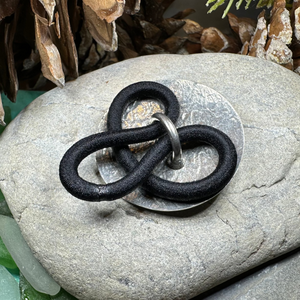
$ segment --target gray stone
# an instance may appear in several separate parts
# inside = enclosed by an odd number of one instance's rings
[[[255,299],[272,300],[281,300],[283,299],[296,300],[300,299],[300,251],[297,252],[277,262],[272,263],[266,267],[226,287],[219,291],[214,293],[209,296],[197,297],[197,299],[208,300],[251,300]]]
[[[0,148],[0,186],[28,244],[37,258],[59,284],[80,299],[189,299],[227,280],[279,255],[292,250],[300,245],[300,175],[299,171],[300,133],[300,81],[298,75],[277,65],[266,61],[244,56],[225,54],[201,54],[187,56],[167,55],[143,57],[125,61],[83,76],[61,89],[55,89],[39,97],[10,124],[1,137]],[[128,84],[142,80],[160,80],[185,79],[206,85],[218,91],[230,102],[241,117],[245,133],[245,151],[237,174],[217,199],[194,210],[171,214],[161,214],[137,208],[121,200],[111,202],[93,203],[81,201],[68,194],[60,184],[58,170],[61,157],[74,142],[97,131],[100,120],[115,95]],[[80,174],[90,181],[99,182],[94,154],[81,163]]]

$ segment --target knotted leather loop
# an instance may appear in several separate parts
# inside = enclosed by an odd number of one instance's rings
[[[150,99],[160,101],[164,106],[166,115],[175,123],[179,115],[180,106],[176,97],[172,91],[163,85],[153,82],[140,82],[131,85],[122,90],[115,98],[109,110],[107,123],[108,131],[92,135],[82,139],[72,146],[65,154],[61,161],[59,171],[61,181],[64,186],[72,195],[83,200],[94,201],[111,200],[118,199],[130,193],[139,186],[152,195],[168,200],[181,202],[204,201],[218,194],[227,184],[234,174],[237,162],[237,155],[235,147],[227,135],[212,127],[201,125],[192,125],[179,128],[178,132],[181,143],[206,143],[211,145],[218,151],[219,159],[217,167],[210,175],[203,179],[191,182],[179,183],[164,180],[152,174],[153,169],[172,151],[172,145],[162,126],[158,121],[144,127],[129,129],[122,129],[122,115],[127,106],[134,101]],[[115,182],[104,185],[98,185],[84,180],[78,174],[78,167],[82,160],[94,152],[112,146],[117,160],[127,173],[125,177]],[[147,152],[139,163],[133,154],[129,149],[127,145],[152,140],[160,138]]]

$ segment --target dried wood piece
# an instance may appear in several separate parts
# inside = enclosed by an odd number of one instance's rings
[[[18,8],[10,21],[5,19],[0,22],[0,91],[3,91],[12,102],[15,102],[18,89],[18,82],[17,73],[15,67],[14,55],[13,48],[13,40],[15,35],[17,23],[19,15],[19,10]]]
[[[118,43],[115,22],[109,23],[105,20],[103,20],[99,17],[97,15],[89,6],[86,6],[83,2],[83,6],[86,24],[88,29],[92,36],[101,46],[105,51],[116,51]]]
[[[293,71],[300,75],[300,58],[297,58],[293,60]]]
[[[249,47],[249,51],[248,55],[261,58],[265,58],[265,48],[267,37],[267,27],[265,17],[265,11],[262,11],[258,17],[258,20],[256,28],[254,34],[251,39]]]
[[[266,59],[281,65],[291,70],[293,69],[293,61],[292,57],[293,55],[292,51],[288,48],[286,44],[281,41],[283,40],[277,39],[270,39],[267,44],[266,47]]]
[[[42,23],[38,17],[39,16],[35,16],[35,28],[36,44],[41,58],[42,68],[42,72],[44,76],[58,86],[62,88],[65,84],[65,79],[62,67],[61,58],[59,52],[57,48],[52,41],[50,35],[48,26]]]
[[[192,14],[196,12],[195,11],[194,9],[186,9],[177,13],[173,16],[171,17],[174,19],[183,19]]]
[[[142,48],[139,54],[139,55],[143,55],[158,54],[169,54],[171,53],[162,48],[156,45],[146,44],[145,44]]]
[[[50,25],[53,20],[54,12],[54,11],[56,3],[55,0],[39,0],[39,1],[43,6],[47,13],[48,15],[49,23]]]
[[[164,49],[170,53],[176,53],[183,48],[184,45],[187,39],[188,38],[184,37],[172,36],[167,39],[162,43],[158,46]]]
[[[48,21],[45,15],[45,10],[43,6],[39,0],[30,0],[32,10],[35,15],[43,24],[47,26],[51,24],[51,22],[50,20]]]
[[[140,11],[140,4],[141,0],[126,0],[125,2],[125,6],[124,10],[126,14],[130,14],[133,15]]]
[[[138,53],[136,51],[126,47],[122,45],[119,45],[119,49],[122,54],[124,60],[125,59],[129,59],[134,58],[138,56]]]
[[[286,6],[286,0],[275,0],[273,4],[272,11],[272,15],[274,10],[275,11],[279,9],[279,8],[284,9]]]
[[[20,0],[1,0],[0,3],[0,21],[6,17],[11,16],[15,11],[16,10]]]
[[[6,24],[5,38],[6,50],[7,63],[8,67],[9,79],[9,83],[8,90],[4,91],[8,97],[12,102],[16,102],[17,93],[18,89],[18,80],[15,65],[13,47],[13,41],[15,34],[16,27],[17,23],[18,13],[15,13],[13,22],[9,24]]]
[[[114,21],[123,14],[124,10],[125,2],[125,0],[83,0],[83,3],[96,13],[96,15],[102,20],[104,20],[110,23]]]
[[[266,46],[266,59],[281,65],[289,69],[293,70],[293,61],[292,57],[293,55],[292,51],[288,48],[287,44],[290,44],[292,40],[292,29],[288,10],[285,9],[285,0],[275,0],[272,10],[271,18],[270,23],[268,27],[268,33],[269,39]]]
[[[171,36],[174,34],[186,24],[185,20],[180,20],[172,18],[169,18],[165,19],[157,26],[169,36]]]
[[[138,53],[137,53],[130,37],[126,31],[122,28],[119,26],[117,26],[117,30],[119,39],[119,49],[122,54],[123,58],[123,59],[127,59],[137,57],[138,55]]]
[[[234,32],[238,35],[243,45],[246,41],[250,42],[251,38],[255,31],[256,25],[256,21],[250,18],[240,18],[231,13],[227,14],[229,22],[229,23]]]
[[[1,96],[1,92],[0,94],[0,125],[5,126],[6,124],[4,120],[5,116],[5,112],[3,106]]]
[[[289,12],[285,7],[285,0],[278,0],[274,2],[274,6],[272,10],[271,18],[270,23],[268,26],[268,34],[269,38],[274,38],[279,39],[285,44],[290,44],[292,40],[292,30]],[[282,6],[284,2],[284,7],[282,7]]]
[[[299,3],[299,7],[297,7],[294,11],[294,33],[296,40],[300,42],[300,1],[297,3]]]
[[[63,67],[65,74],[73,79],[78,77],[78,60],[77,51],[73,36],[71,29],[68,12],[68,7],[67,0],[57,0],[57,6],[56,4],[57,12],[59,15],[59,19],[58,19],[60,31],[60,36],[57,36],[55,30],[56,26],[50,27],[50,31],[52,39],[58,50],[60,54]]]
[[[96,50],[96,48],[95,44],[92,44],[92,46],[90,48],[89,54],[87,58],[85,60],[82,66],[82,70],[89,71],[91,71],[93,67],[97,64],[100,59],[100,57]]]
[[[40,63],[40,56],[38,52],[33,50],[32,51],[29,57],[23,61],[23,70],[29,70],[31,69],[39,63]]]
[[[77,4],[77,0],[68,0],[68,8],[70,23],[71,27],[71,31],[72,31],[74,35],[79,31],[79,24],[80,24],[82,20],[81,13],[81,9]]]
[[[175,0],[144,0],[144,7],[145,19],[150,22],[154,24],[162,23],[163,19],[163,15],[164,13],[167,9],[174,1]]]
[[[88,30],[85,22],[84,21],[80,31],[81,42],[78,49],[78,55],[80,59],[84,59],[91,46],[93,42],[93,39],[89,31]]]
[[[183,29],[188,35],[193,34],[199,33],[201,34],[203,30],[203,27],[201,25],[194,21],[189,19],[186,19],[184,24]]]
[[[107,66],[115,63],[119,61],[118,60],[116,56],[115,52],[107,52],[106,56],[105,57],[99,66],[99,68],[105,67]]]
[[[224,34],[216,28],[212,27],[203,30],[201,37],[200,42],[202,46],[202,51],[205,52],[223,52],[236,53],[240,50],[237,42],[232,38]]]
[[[249,48],[250,44],[247,40],[243,45],[241,50],[241,54],[244,55],[248,55],[249,51]]]
[[[57,11],[55,14],[55,31],[58,38],[62,37],[61,36],[60,29],[59,17],[59,13]]]
[[[142,28],[144,37],[146,39],[150,39],[152,43],[156,43],[160,37],[162,33],[160,29],[161,28],[159,28],[153,24],[149,22],[144,20],[140,20],[140,24]]]
[[[187,40],[184,46],[185,51],[188,52],[185,54],[189,54],[200,53],[202,52],[202,47],[200,41],[200,37],[199,39],[199,43],[196,43],[190,42],[189,38],[188,40]],[[183,52],[182,54],[184,54]]]

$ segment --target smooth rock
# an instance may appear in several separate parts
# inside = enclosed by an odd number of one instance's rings
[[[39,262],[34,256],[32,252],[28,246],[21,233],[18,225],[15,220],[9,217],[0,214],[0,236],[7,249],[11,255],[19,269],[26,278],[35,289],[39,292],[52,295],[56,295],[60,291],[60,287],[51,277]]]
[[[267,266],[242,279],[241,279],[230,285],[214,293],[197,297],[200,300],[246,300],[260,299],[267,300],[280,300],[285,299],[296,300],[300,299],[300,253],[299,251],[276,262],[272,262]]]
[[[14,278],[7,270],[4,266],[0,265],[0,299],[3,300],[19,300],[20,298],[19,287],[17,282]]]
[[[10,124],[1,137],[0,144],[0,187],[23,234],[36,257],[61,286],[80,299],[189,299],[229,279],[277,256],[300,246],[300,162],[299,158],[300,150],[300,80],[298,75],[273,63],[250,57],[226,54],[199,54],[186,56],[168,55],[147,56],[125,61],[83,76],[60,89],[55,89],[41,96],[30,105]],[[241,117],[245,133],[245,151],[238,171],[233,180],[217,198],[197,209],[180,213],[162,214],[139,209],[121,200],[111,202],[91,203],[78,200],[67,193],[60,183],[58,173],[59,162],[66,150],[78,140],[96,132],[101,118],[116,94],[130,83],[143,80],[166,80],[185,79],[209,86],[224,95]],[[94,154],[85,160],[80,168],[80,174],[90,181],[99,182]]]

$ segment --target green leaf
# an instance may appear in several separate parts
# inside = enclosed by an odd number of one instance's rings
[[[232,5],[234,0],[230,0],[222,16],[222,18],[226,18],[225,17],[230,9]]]
[[[239,9],[241,5],[244,0],[239,0],[236,4],[236,9],[238,10]]]
[[[17,269],[17,266],[14,261],[6,247],[1,238],[0,236],[0,264],[7,268],[12,269]]]
[[[39,292],[34,289],[22,274],[21,272],[20,274],[20,278],[19,287],[21,296],[21,300],[51,300],[51,299],[50,295],[47,295]]]
[[[218,0],[209,10],[207,13],[210,13],[217,9],[220,5],[224,4],[225,0]]]

